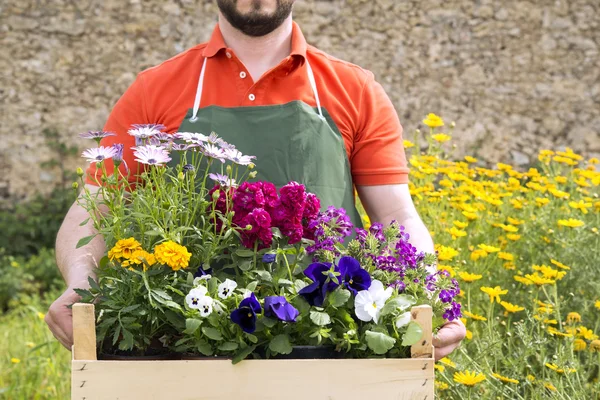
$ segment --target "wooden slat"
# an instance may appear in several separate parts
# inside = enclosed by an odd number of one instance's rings
[[[94,304],[75,303],[72,308],[73,316],[73,338],[74,342],[73,351],[73,360],[97,360],[96,345],[96,338],[95,317]]]
[[[415,321],[423,328],[423,335],[422,339],[411,347],[411,358],[433,358],[432,331],[432,308],[427,305],[413,307],[411,310],[411,321]]]
[[[181,400],[201,399],[220,400],[242,399],[249,400],[351,400],[355,399],[398,400],[433,400],[434,390],[434,359],[359,359],[331,360],[247,360],[233,366],[229,360],[159,361],[72,361],[72,400],[156,399]]]

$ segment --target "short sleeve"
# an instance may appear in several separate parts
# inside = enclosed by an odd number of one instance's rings
[[[360,100],[357,130],[354,141],[353,150],[350,158],[353,180],[356,185],[380,185],[408,183],[408,176],[409,170],[404,150],[402,134],[403,130],[396,112],[391,101],[380,84],[376,82],[371,72],[367,72],[368,76]]]
[[[142,75],[138,75],[136,79],[117,102],[110,114],[103,130],[115,133],[117,136],[110,136],[103,139],[100,144],[102,146],[110,146],[117,143],[124,144],[123,155],[124,163],[121,164],[120,169],[126,176],[128,172],[130,182],[135,182],[137,174],[138,166],[134,159],[132,147],[135,147],[135,138],[127,133],[132,124],[143,124],[148,123],[148,119],[145,102],[145,90]],[[100,179],[102,175],[102,171],[97,168],[95,163],[91,163],[86,172],[86,183],[99,186],[101,184]],[[105,165],[106,171],[108,175],[113,173],[114,166],[111,160],[106,160]]]

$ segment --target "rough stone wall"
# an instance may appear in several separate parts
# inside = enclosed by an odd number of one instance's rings
[[[590,156],[600,154],[600,1],[594,0],[298,0],[294,14],[309,42],[329,53],[372,70],[393,101],[409,138],[427,112],[438,112],[448,121],[456,121],[455,139],[458,154],[472,154],[491,162],[501,161],[527,164],[539,149],[571,147]],[[1,0],[0,8],[0,199],[13,201],[21,199],[37,190],[48,190],[59,178],[59,170],[39,168],[38,163],[53,157],[40,134],[46,128],[57,129],[65,141],[83,148],[86,144],[75,135],[79,132],[101,128],[111,108],[139,71],[156,64],[208,38],[216,21],[216,6],[213,0]],[[65,160],[69,169],[83,164],[81,159]]]

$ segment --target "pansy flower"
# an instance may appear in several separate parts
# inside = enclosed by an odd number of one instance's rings
[[[338,265],[344,285],[355,295],[360,291],[369,289],[371,282],[371,276],[366,270],[362,269],[358,261],[352,257],[344,256],[339,260]]]
[[[218,294],[219,298],[223,299],[227,299],[229,297],[233,294],[233,292],[237,287],[238,286],[236,282],[229,279],[226,279],[225,281],[218,286]]]
[[[264,299],[265,316],[278,319],[285,322],[296,322],[296,318],[299,316],[299,311],[294,307],[282,296],[269,296]]]
[[[260,313],[262,309],[253,292],[251,295],[241,301],[238,308],[233,311],[230,315],[232,321],[240,326],[244,332],[249,333],[253,333],[256,328],[256,321],[257,317],[256,314]]]
[[[323,305],[327,293],[333,291],[339,286],[340,282],[339,276],[340,272],[337,266],[333,266],[333,269],[331,263],[322,263],[319,262],[310,264],[304,271],[304,274],[313,281],[313,283],[301,289],[298,293],[305,298],[310,305],[319,307]]]

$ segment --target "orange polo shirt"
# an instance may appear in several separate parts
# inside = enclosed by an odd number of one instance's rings
[[[209,42],[198,45],[156,66],[139,73],[136,79],[115,105],[104,128],[118,135],[102,139],[101,146],[124,143],[124,158],[132,172],[138,170],[133,155],[134,138],[127,133],[132,124],[158,123],[165,126],[168,133],[176,133],[186,113],[193,106],[200,72],[204,59],[208,58],[200,107],[215,105],[224,107],[255,106],[281,104],[296,100],[300,100],[315,108],[316,102],[308,78],[304,60],[308,59],[313,70],[321,104],[331,115],[343,137],[354,183],[358,185],[375,185],[408,183],[408,169],[402,141],[402,127],[392,104],[382,87],[375,81],[372,73],[357,66],[335,58],[307,44],[299,26],[293,22],[291,54],[276,67],[267,72],[255,83],[243,64],[226,44],[217,24]],[[99,178],[101,173],[93,162],[88,169],[87,183],[96,184],[95,175]],[[113,163],[106,161],[107,173],[112,173]]]

